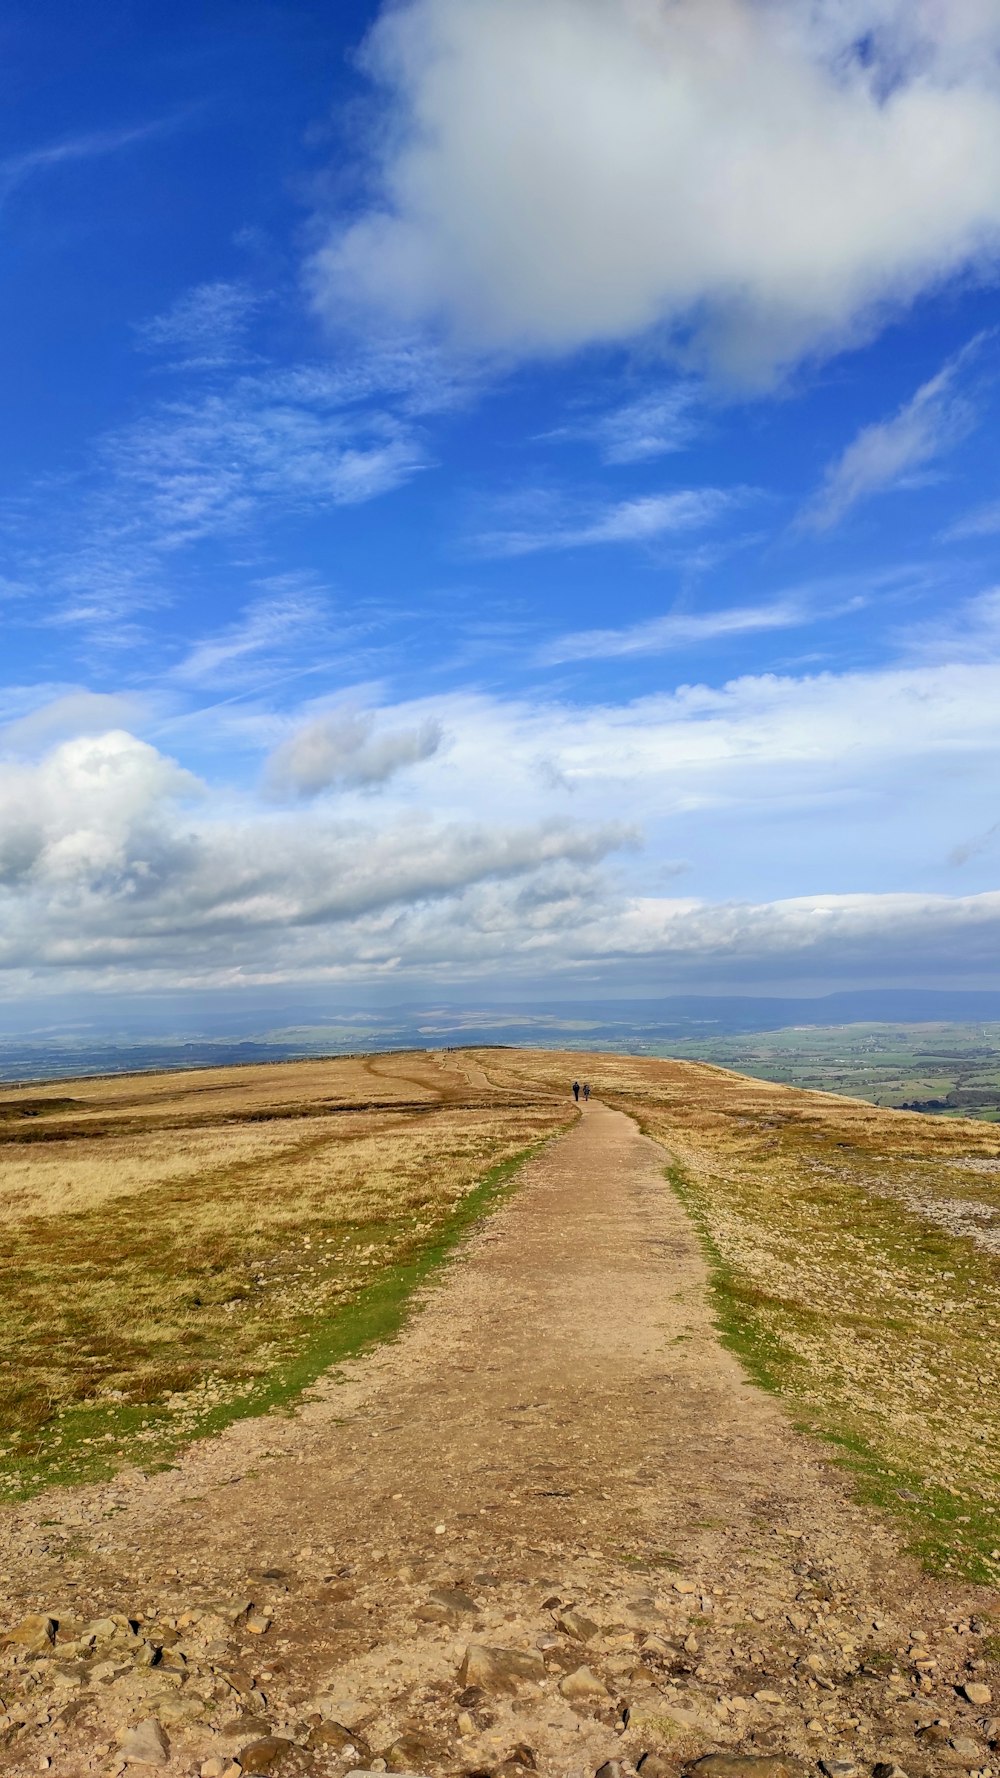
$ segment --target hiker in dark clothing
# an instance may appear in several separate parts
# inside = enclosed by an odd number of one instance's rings
[[[582,1091],[585,1102],[590,1100],[589,1099],[591,1091],[589,1083],[584,1083]]]
[[[576,1080],[573,1081],[572,1088],[573,1095],[575,1101],[578,1102],[580,1094],[580,1083]]]

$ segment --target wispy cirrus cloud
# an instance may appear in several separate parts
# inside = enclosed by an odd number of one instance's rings
[[[610,465],[626,465],[652,460],[684,449],[698,433],[698,423],[694,412],[699,396],[699,386],[691,380],[679,380],[674,383],[598,413],[575,419],[543,435],[546,441],[583,441],[593,443],[604,462]]]
[[[664,653],[738,636],[789,628],[815,621],[815,612],[804,602],[790,597],[756,605],[726,608],[713,611],[671,613],[618,629],[595,629],[567,634],[546,645],[536,657],[540,664],[556,664],[578,660],[595,660]]]
[[[480,532],[474,540],[476,550],[488,556],[515,557],[545,551],[620,544],[652,544],[675,535],[701,530],[715,523],[751,496],[751,490],[707,487],[648,494],[605,505],[595,511],[568,516],[554,511],[546,500],[535,502],[537,517],[530,521]]]
[[[980,505],[964,515],[947,529],[944,535],[944,541],[961,541],[1000,535],[1000,498]]]
[[[137,325],[135,331],[137,345],[143,352],[165,358],[176,370],[218,369],[246,356],[245,337],[250,321],[262,304],[262,296],[247,284],[219,280],[199,285],[185,292],[165,311]]]
[[[109,130],[86,132],[9,155],[0,161],[0,206],[19,187],[36,175],[65,165],[108,156],[149,140],[173,126],[175,119],[158,120],[142,125]]]
[[[919,660],[995,663],[1000,657],[1000,587],[987,589],[922,623],[907,625],[898,638],[902,651],[911,658]]]
[[[306,580],[293,575],[275,578],[250,602],[236,621],[196,641],[174,668],[172,678],[181,685],[196,687],[227,685],[243,679],[248,665],[257,677],[264,659],[270,668],[287,664],[289,657],[303,648],[314,649],[318,641],[328,633],[329,607],[325,594]]]
[[[977,405],[967,380],[967,371],[988,336],[980,334],[952,358],[891,417],[864,427],[827,471],[820,489],[799,517],[802,528],[820,531],[830,529],[858,504],[876,494],[905,485],[914,474],[926,469],[969,434],[977,420]]]
[[[926,590],[927,569],[919,564],[904,564],[873,573],[832,576],[811,580],[756,603],[705,610],[676,610],[626,626],[569,632],[544,645],[535,658],[539,664],[558,664],[575,660],[595,660],[675,652],[718,641],[839,620],[864,609],[879,594],[892,596]]]
[[[105,439],[101,451],[110,482],[105,496],[125,530],[138,526],[166,551],[205,537],[241,531],[262,507],[301,511],[363,502],[398,487],[430,463],[424,445],[409,422],[384,407],[351,408],[325,394],[321,378],[313,388],[278,374],[237,378],[229,387],[202,397],[163,404],[150,417]]]
[[[31,608],[35,621],[72,626],[113,648],[134,640],[136,615],[169,602],[179,554],[209,540],[245,543],[279,514],[306,517],[361,505],[391,493],[433,465],[420,416],[461,399],[458,387],[436,356],[400,348],[341,366],[309,362],[249,371],[218,364],[225,374],[154,405],[142,418],[96,439],[87,466],[75,475],[45,479],[22,497],[8,552],[19,573],[15,590],[34,594]]]

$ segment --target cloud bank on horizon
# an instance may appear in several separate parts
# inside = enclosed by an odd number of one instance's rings
[[[45,0],[21,18],[24,101],[0,154],[10,268],[5,334],[20,350],[0,443],[6,495],[0,509],[0,999],[285,983],[361,994],[367,982],[597,993],[1000,983],[1000,474],[995,459],[1000,258],[1000,12],[986,0],[548,0],[400,0],[337,20],[317,0],[283,17],[253,0],[232,37],[182,0],[161,41],[119,38],[98,10]],[[51,117],[31,79],[59,42],[64,113]],[[94,93],[141,93],[147,115],[123,115]]]

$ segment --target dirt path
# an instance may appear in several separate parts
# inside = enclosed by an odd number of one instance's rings
[[[1000,1768],[986,1745],[997,1706],[961,1700],[955,1685],[990,1683],[978,1619],[990,1601],[970,1588],[958,1596],[922,1579],[899,1553],[889,1529],[853,1505],[839,1477],[718,1345],[706,1304],[704,1268],[690,1226],[663,1182],[664,1154],[623,1116],[593,1101],[575,1128],[527,1166],[521,1191],[477,1233],[397,1343],[320,1384],[298,1415],[243,1423],[164,1473],[40,1499],[5,1517],[2,1543],[6,1622],[34,1610],[61,1620],[60,1643],[1,1671],[10,1773],[121,1771],[120,1734],[132,1722],[155,1717],[170,1743],[169,1772],[220,1771],[242,1751],[244,1772],[343,1774],[380,1756],[391,1769],[421,1772],[591,1774],[609,1758],[630,1766],[652,1749],[664,1763],[643,1768],[653,1778],[713,1749],[784,1753],[846,1773],[896,1761],[908,1775]],[[520,1651],[527,1676],[508,1682],[485,1659],[459,1674],[468,1643]],[[101,1629],[92,1647],[80,1625],[119,1612],[139,1626]]]

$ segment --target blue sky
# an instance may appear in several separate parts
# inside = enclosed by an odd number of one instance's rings
[[[1000,499],[997,282],[1000,271],[1000,6],[986,0],[573,0],[405,0],[396,6],[41,4],[8,8],[3,29],[0,507],[0,998],[273,988],[434,992],[812,991],[852,984],[1000,986]]]

